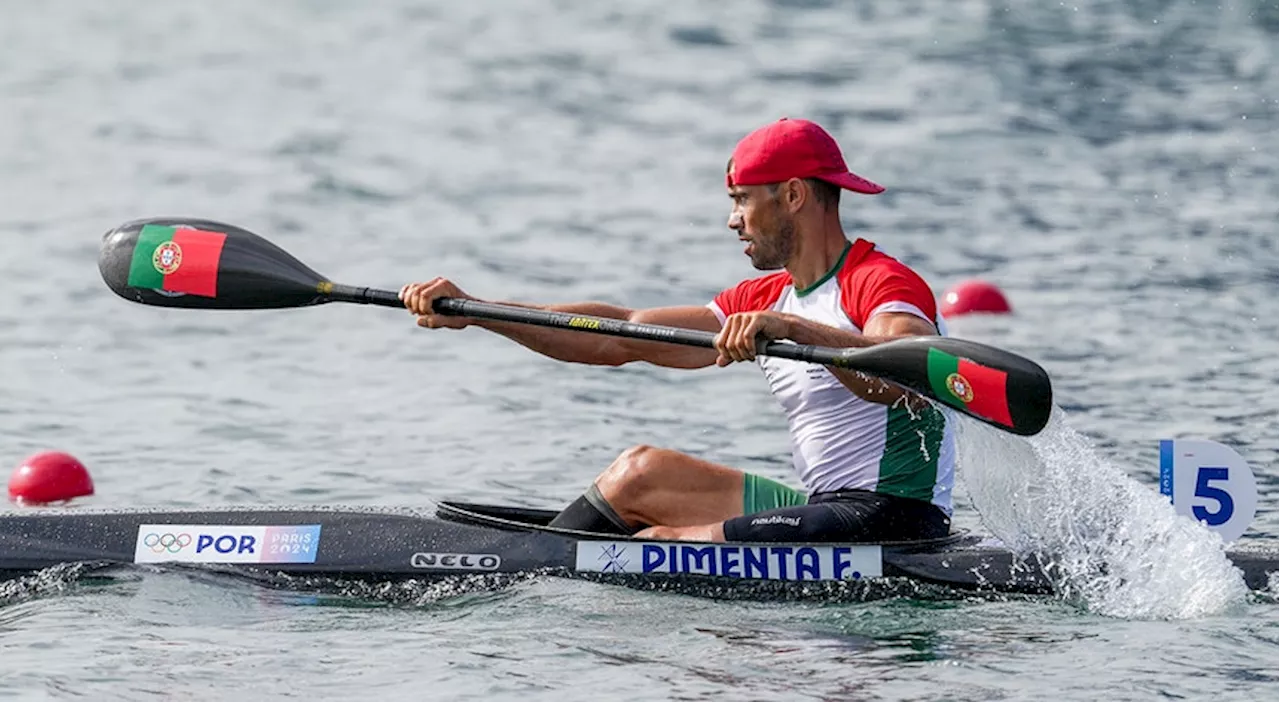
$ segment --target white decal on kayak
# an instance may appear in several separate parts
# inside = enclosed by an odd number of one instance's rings
[[[882,576],[882,555],[880,545],[829,546],[805,545],[750,545],[617,541],[582,541],[577,544],[575,569],[580,572],[694,574],[746,579],[784,580],[789,581],[847,580]]]
[[[184,562],[189,563],[238,563],[253,564],[276,563],[315,563],[320,540],[321,525],[297,525],[279,526],[144,524],[139,526],[134,557],[136,563]]]

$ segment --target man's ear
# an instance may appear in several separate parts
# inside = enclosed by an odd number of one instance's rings
[[[797,212],[811,194],[807,192],[805,183],[801,179],[793,178],[787,181],[783,184],[785,201],[788,209],[792,213]]]

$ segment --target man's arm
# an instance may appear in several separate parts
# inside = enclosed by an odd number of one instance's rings
[[[938,335],[935,326],[912,313],[880,313],[868,320],[862,335],[803,319],[801,324],[793,324],[791,340],[801,343],[840,347],[867,347],[904,337]],[[912,406],[925,402],[922,398],[893,383],[858,372],[840,368],[828,367],[829,371],[854,394],[865,400],[882,404],[892,404],[904,399]],[[809,340],[821,338],[826,341]]]
[[[419,316],[418,325],[430,328],[464,328],[473,324],[491,330],[545,356],[567,362],[615,366],[635,361],[643,361],[671,368],[699,368],[713,365],[717,355],[715,350],[507,322],[503,322],[437,314],[432,311],[432,302],[439,297],[474,299],[448,280],[438,278],[432,282],[406,285],[399,294],[409,310]],[[710,309],[700,306],[686,306],[633,310],[596,301],[543,306],[515,303],[506,304],[565,313],[588,315],[634,322],[715,331],[720,329],[719,320]]]
[[[504,322],[474,320],[475,324],[500,334],[536,352],[561,361],[598,365],[618,366],[635,361],[642,361],[663,367],[693,369],[711,366],[715,363],[716,351],[711,349]],[[634,310],[596,302],[582,302],[554,305],[518,305],[544,310],[617,319],[633,322],[718,332],[720,325],[714,313],[704,306],[683,306]]]
[[[848,331],[796,316],[769,311],[735,314],[728,318],[718,339],[719,356],[716,360],[717,365],[726,365],[735,361],[752,360],[755,356],[755,340],[757,336],[839,348],[856,347],[861,348],[908,336],[937,335],[935,327],[920,317],[909,313],[881,313],[868,320],[863,334]],[[905,398],[912,406],[925,400],[895,384],[854,371],[828,367],[838,380],[862,399],[883,404],[892,404]]]

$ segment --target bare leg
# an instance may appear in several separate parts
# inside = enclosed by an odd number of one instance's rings
[[[676,451],[641,445],[625,451],[594,481],[600,492],[621,518],[631,525],[651,525],[669,528],[700,527],[708,529],[718,528],[721,521],[743,515],[743,473],[735,469],[700,459]],[[701,538],[692,533],[681,536],[673,534],[661,538]],[[656,533],[647,530],[641,534],[659,539]],[[718,540],[723,540],[722,529]]]
[[[634,535],[636,538],[666,540],[679,540],[709,542],[725,542],[725,538],[723,521],[710,524],[693,526],[677,527],[656,526],[642,530]]]

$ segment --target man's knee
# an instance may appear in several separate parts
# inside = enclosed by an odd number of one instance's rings
[[[667,460],[671,451],[647,445],[638,445],[624,450],[596,481],[598,488],[611,500],[627,501],[649,490],[655,485],[661,482],[661,475],[668,465]]]

